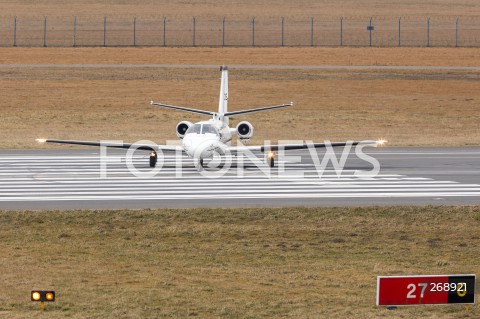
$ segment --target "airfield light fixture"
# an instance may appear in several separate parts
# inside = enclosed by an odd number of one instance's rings
[[[40,292],[36,291],[35,291],[31,293],[31,300],[34,301],[40,301],[41,296]]]
[[[51,292],[46,292],[45,297],[47,301],[54,301],[55,297],[55,296],[54,292],[49,291]]]
[[[40,308],[43,312],[45,306],[45,302],[54,302],[55,300],[55,291],[54,291],[32,290],[34,291],[31,291],[31,301],[40,302]]]

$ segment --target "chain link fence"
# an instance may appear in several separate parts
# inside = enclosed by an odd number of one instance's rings
[[[187,17],[170,18],[166,17],[91,17],[62,17],[52,16],[22,17],[0,17],[0,46],[37,46],[60,47],[93,46],[143,46],[190,47],[194,46],[209,47],[241,47],[252,46],[267,47],[290,46],[311,46],[332,47],[337,46],[414,47],[480,47],[480,17],[453,17],[449,16],[433,17],[349,17],[329,18],[323,17],[242,19]]]

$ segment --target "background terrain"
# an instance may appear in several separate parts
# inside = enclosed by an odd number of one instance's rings
[[[349,140],[386,138],[393,145],[480,145],[479,113],[478,109],[480,73],[479,69],[428,69],[417,67],[402,69],[325,69],[293,68],[262,69],[262,65],[413,66],[478,66],[480,56],[477,49],[404,48],[138,48],[0,48],[0,89],[2,96],[0,103],[2,148],[14,148],[53,147],[35,145],[34,139],[38,137],[93,140],[106,139],[119,139],[130,142],[147,139],[160,143],[176,138],[175,127],[180,120],[198,121],[207,118],[176,111],[160,109],[149,105],[150,100],[215,111],[218,107],[219,73],[217,65],[230,64],[255,65],[256,69],[230,69],[230,86],[229,109],[235,110],[294,102],[293,108],[262,113],[233,120],[233,125],[243,119],[251,121],[256,129],[252,143],[261,143],[265,140]],[[207,68],[190,68],[191,64],[212,66]],[[147,66],[150,64],[165,64],[162,68]]]
[[[404,207],[245,209],[197,209],[181,210],[0,212],[0,254],[2,267],[0,297],[0,316],[11,318],[24,318],[38,315],[39,305],[30,301],[29,290],[47,287],[57,291],[57,302],[46,305],[46,318],[120,317],[125,318],[195,317],[204,318],[256,318],[260,317],[289,318],[459,318],[478,317],[478,306],[471,307],[469,315],[465,311],[465,306],[436,306],[404,307],[391,311],[375,306],[376,275],[478,273],[480,207]]]

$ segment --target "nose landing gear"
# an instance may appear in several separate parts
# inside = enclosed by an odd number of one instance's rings
[[[204,159],[202,158],[194,158],[194,165],[198,172],[202,171],[205,166],[204,165]]]

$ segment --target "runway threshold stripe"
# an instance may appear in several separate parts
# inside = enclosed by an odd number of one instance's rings
[[[309,182],[272,181],[268,182],[242,183],[237,182],[233,183],[218,182],[202,183],[191,183],[189,186],[195,185],[195,187],[204,187],[219,186],[226,187],[242,185],[248,185],[248,187],[256,186],[262,186],[281,185],[293,187],[301,186],[308,187],[328,187],[332,186],[337,187],[368,187],[373,186],[378,187],[382,186],[387,187],[413,187],[417,186],[446,187],[476,187],[480,185],[474,184],[459,184],[455,182],[428,181],[416,182],[407,181],[389,182],[380,181],[358,182],[345,182],[341,181],[329,182]],[[0,182],[0,185],[7,185],[9,189],[16,188],[21,188],[25,189],[47,187],[68,187],[72,188],[89,187],[93,184],[80,182],[52,183],[40,183],[24,182],[4,183]],[[176,187],[185,188],[185,183],[165,183],[161,182],[149,183],[143,183],[141,181],[126,183],[120,182],[100,183],[96,182],[93,186],[98,187],[149,187]]]
[[[17,196],[21,197],[27,195],[84,195],[119,194],[117,195],[126,194],[176,194],[180,191],[160,190],[127,190],[105,191],[67,191],[63,190],[54,192],[50,190],[44,191],[37,190],[29,193],[11,192],[0,192],[0,196]],[[235,195],[248,194],[255,194],[260,192],[264,194],[293,193],[297,192],[302,194],[309,193],[321,194],[326,193],[340,192],[343,190],[333,189],[301,189],[301,191],[289,188],[287,189],[279,189],[271,190],[267,189],[259,191],[258,189],[232,189],[226,190],[228,193],[235,192]],[[453,191],[457,192],[462,191],[476,192],[476,194],[480,196],[480,188],[462,188],[452,189],[444,188],[440,189],[430,188],[411,188],[407,190],[400,190],[403,192],[438,192]],[[364,193],[383,192],[398,193],[401,191],[381,188],[363,189],[349,189],[344,191],[347,193]],[[201,194],[204,196],[217,195],[223,193],[219,190],[225,190],[225,187],[220,189],[210,190],[196,190],[195,194]]]
[[[254,185],[255,189],[284,188],[299,189],[306,188],[310,189],[314,188],[320,190],[332,188],[359,188],[363,189],[370,188],[392,188],[396,189],[413,188],[433,188],[437,189],[444,188],[458,189],[463,188],[480,188],[479,184],[447,184],[389,184],[377,183],[366,184],[344,183],[310,184],[304,183],[259,183]],[[37,190],[42,191],[49,190],[53,191],[60,190],[96,190],[100,191],[107,190],[130,189],[131,185],[122,185],[110,184],[100,185],[96,184],[92,185],[72,185],[66,184],[62,185],[54,184],[48,184],[44,185],[19,185],[9,186],[8,189],[0,190],[0,192],[23,191]],[[169,185],[156,184],[144,185],[135,185],[135,189],[146,189],[144,190],[160,189],[197,190],[200,188],[203,190],[208,189],[224,189],[228,186],[228,189],[252,189],[252,184],[244,183],[238,184],[231,184],[213,183],[211,184],[198,184],[185,186],[177,184]]]
[[[19,201],[77,201],[100,200],[114,200],[118,201],[125,200],[146,200],[191,199],[201,200],[218,199],[233,199],[244,198],[248,199],[281,198],[303,198],[307,199],[324,198],[408,198],[431,197],[475,197],[480,195],[480,192],[446,192],[432,193],[426,192],[418,193],[414,192],[412,193],[351,193],[314,194],[314,196],[307,194],[259,194],[217,195],[213,194],[209,196],[197,195],[178,195],[156,196],[130,196],[126,195],[118,196],[80,196],[58,197],[38,196],[40,197],[12,197],[0,198],[0,201],[8,202]]]
[[[396,181],[385,181],[376,179],[340,178],[324,178],[320,179],[302,178],[279,178],[273,177],[269,178],[253,179],[249,178],[241,179],[242,178],[230,179],[223,178],[221,179],[167,179],[124,179],[120,178],[114,179],[89,179],[85,180],[65,179],[34,179],[28,178],[5,180],[0,184],[8,186],[18,184],[45,185],[58,185],[81,184],[89,185],[92,183],[106,184],[104,185],[123,183],[130,185],[140,184],[179,185],[207,185],[216,184],[220,182],[228,185],[242,183],[250,183],[254,185],[261,183],[269,184],[274,183],[294,183],[314,185],[323,184],[336,184],[340,183],[351,184],[370,184],[375,183],[396,184]],[[428,179],[423,181],[414,180],[414,181],[407,180],[403,181],[404,183],[421,184],[425,183],[436,184],[458,184],[457,182],[447,181],[436,181]],[[400,179],[397,183],[400,183]]]

